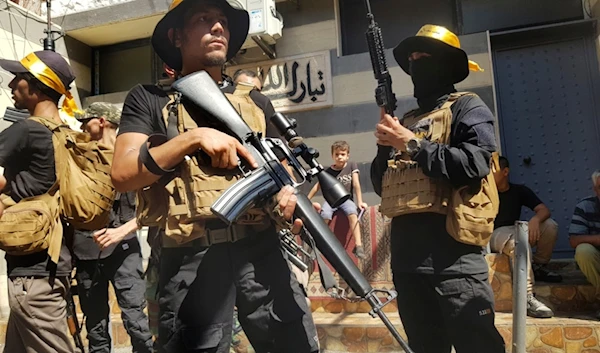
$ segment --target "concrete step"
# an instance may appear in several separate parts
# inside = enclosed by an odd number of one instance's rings
[[[337,314],[320,312],[313,315],[317,328],[322,352],[332,353],[339,352],[399,353],[404,352],[378,318],[373,318],[365,313],[341,313]],[[528,353],[600,353],[600,322],[588,314],[570,315],[560,312],[555,318],[547,319],[527,318],[526,346]],[[505,340],[507,353],[512,350],[512,314],[499,312],[496,316],[496,326]],[[235,353],[254,353],[244,335],[235,337],[241,341],[235,348]],[[388,313],[388,316],[402,337],[406,339],[402,324],[397,313]]]
[[[550,267],[563,276],[563,281],[559,283],[552,283],[538,282],[534,283],[534,290],[536,297],[556,312],[584,313],[600,310],[600,300],[596,297],[595,289],[585,278],[583,274],[576,266],[575,261],[563,261],[551,262]],[[507,255],[498,254],[489,254],[485,256],[489,266],[490,283],[494,292],[495,300],[495,310],[499,312],[512,312],[512,279]],[[370,309],[367,303],[352,303],[331,298],[322,287],[318,273],[312,273],[308,285],[308,292],[312,302],[312,310],[316,312],[341,313],[367,313]],[[375,281],[371,280],[372,287],[379,289],[394,289],[391,279],[391,271],[387,269],[380,269],[377,273]],[[396,303],[392,302],[385,308],[385,312],[396,311]],[[336,275],[334,275],[344,289],[346,287],[345,282]]]
[[[564,312],[577,313],[597,311],[600,307],[600,302],[597,297],[595,289],[587,280],[583,274],[578,268],[574,260],[553,261],[549,265],[554,271],[562,275],[563,281],[558,283],[534,282],[534,292],[537,298],[546,304],[555,312]],[[488,254],[486,257],[489,266],[490,280],[494,293],[496,310],[502,312],[508,312],[512,311],[512,280],[509,265],[508,257],[501,254]]]

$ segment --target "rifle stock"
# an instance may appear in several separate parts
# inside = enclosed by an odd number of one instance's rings
[[[72,292],[70,287],[67,292],[66,298],[67,304],[66,308],[67,312],[67,322],[69,330],[74,339],[75,344],[81,351],[81,353],[85,352],[83,342],[81,336],[81,327],[78,321],[77,314]]]
[[[228,224],[235,222],[246,210],[272,197],[286,185],[298,186],[284,165],[276,157],[274,149],[278,149],[285,155],[288,162],[305,181],[318,177],[319,181],[330,185],[321,186],[324,192],[328,191],[334,195],[328,195],[332,205],[339,205],[351,196],[335,178],[319,177],[325,169],[317,160],[318,151],[305,145],[295,131],[295,122],[278,113],[271,118],[273,125],[279,129],[279,133],[287,140],[292,152],[282,145],[278,140],[262,139],[260,135],[252,131],[229,102],[209,75],[203,71],[189,75],[173,84],[173,88],[204,111],[230,133],[239,140],[255,157],[259,167],[229,189],[212,205],[211,210]],[[378,291],[372,288],[330,229],[305,195],[297,193],[297,203],[294,216],[300,218],[315,242],[318,249],[337,271],[355,293],[368,302],[372,306],[371,316],[378,315],[406,352],[412,352],[382,310],[383,306],[391,301],[397,293],[391,291],[385,291],[389,296],[384,304],[377,295]],[[297,157],[301,157],[309,169],[304,168]]]

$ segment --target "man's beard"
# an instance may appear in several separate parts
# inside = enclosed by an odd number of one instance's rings
[[[16,109],[23,110],[28,108],[24,105],[24,104],[19,101],[13,99],[14,103],[15,104],[13,104]]]
[[[207,55],[203,61],[204,66],[209,67],[219,67],[223,66],[226,62],[226,57],[225,55],[221,55],[221,53],[211,53]]]

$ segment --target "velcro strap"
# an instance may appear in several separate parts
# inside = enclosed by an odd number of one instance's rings
[[[143,143],[140,149],[139,159],[150,172],[154,174],[159,176],[167,174],[176,170],[174,169],[166,170],[160,167],[153,158],[149,152],[149,148],[150,148],[164,144],[168,140],[166,135],[160,134],[153,134],[148,137],[147,141]]]

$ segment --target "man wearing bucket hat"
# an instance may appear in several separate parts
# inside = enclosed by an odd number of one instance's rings
[[[467,78],[469,70],[482,71],[476,63],[469,61],[465,52],[461,50],[458,37],[444,27],[425,25],[415,36],[405,39],[393,51],[396,60],[402,69],[411,76],[419,108],[405,114],[403,121],[382,112],[375,134],[379,149],[370,169],[375,191],[382,196],[381,212],[392,217],[391,260],[394,284],[398,292],[398,309],[412,349],[417,353],[450,352],[453,345],[457,353],[504,352],[504,342],[494,325],[494,298],[488,279],[488,267],[483,255],[482,247],[456,241],[446,230],[447,199],[450,189],[479,183],[489,174],[491,157],[496,148],[492,113],[478,96],[472,93],[457,93],[453,85]],[[387,188],[393,181],[398,176],[403,177],[402,186]],[[418,190],[412,190],[410,185],[420,185]],[[392,167],[388,167],[388,160],[394,160]],[[387,191],[382,193],[384,185]]]
[[[5,255],[7,266],[10,313],[6,334],[5,352],[74,352],[67,325],[66,312],[66,295],[70,288],[71,256],[63,238],[58,263],[52,262],[46,250],[26,255]],[[11,196],[16,203],[26,198],[46,194],[56,181],[54,153],[51,131],[45,126],[29,118],[15,123],[0,133],[0,165],[4,171],[0,179],[0,189]],[[0,67],[16,76],[8,85],[12,91],[15,108],[28,110],[31,116],[42,117],[61,123],[58,105],[60,98],[65,95],[63,106],[64,110],[72,114],[77,108],[69,91],[70,86],[75,77],[69,65],[62,56],[52,51],[38,51],[28,55],[20,61],[0,60]]]
[[[81,307],[84,314],[90,353],[111,352],[111,339],[108,327],[110,310],[108,293],[109,283],[112,283],[124,326],[131,339],[132,351],[138,353],[153,352],[153,341],[149,326],[148,318],[144,312],[146,306],[141,247],[136,234],[138,227],[135,217],[136,197],[134,192],[118,193],[114,202],[107,227],[97,231],[75,230],[72,249],[76,259],[78,291]],[[82,130],[90,134],[92,140],[96,140],[109,147],[114,146],[122,112],[112,104],[104,102],[94,102],[81,114],[75,115],[82,124]]]
[[[256,165],[246,149],[234,138],[216,129],[208,128],[204,116],[183,100],[179,103],[176,93],[169,94],[156,85],[138,85],[130,91],[124,103],[112,170],[113,182],[119,191],[138,190],[138,221],[147,226],[157,225],[165,229],[160,257],[159,288],[160,322],[158,338],[160,352],[229,352],[234,305],[238,308],[239,320],[256,352],[304,353],[319,351],[316,330],[302,290],[283,256],[271,217],[258,215],[250,222],[238,222],[230,227],[213,217],[208,207],[190,207],[186,200],[193,199],[197,205],[211,205],[215,196],[219,196],[223,189],[223,176],[237,173],[238,156]],[[230,78],[222,76],[223,64],[237,54],[247,36],[249,27],[249,15],[236,0],[174,0],[168,12],[156,26],[152,39],[154,49],[163,61],[182,76],[204,70],[211,76],[235,107],[246,113],[241,116],[257,130],[265,130],[265,117],[270,118],[274,111],[270,101],[256,90],[245,85],[234,86]],[[296,201],[293,188],[286,188],[278,194],[276,210],[286,219],[291,219]],[[302,223],[297,219],[294,223],[296,231]],[[170,124],[178,126],[174,135]]]

